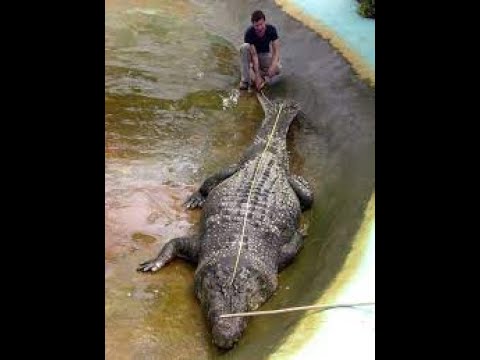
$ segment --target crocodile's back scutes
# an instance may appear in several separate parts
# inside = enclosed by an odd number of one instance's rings
[[[240,242],[242,241],[241,257],[251,263],[261,264],[271,272],[276,272],[276,263],[281,246],[289,240],[297,226],[298,219],[300,215],[300,204],[288,181],[285,169],[278,164],[276,156],[266,153],[249,161],[235,174],[211,191],[204,206],[204,231],[199,259],[198,270],[208,263],[222,259],[233,258],[237,256]]]

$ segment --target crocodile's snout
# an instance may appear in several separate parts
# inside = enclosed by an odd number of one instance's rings
[[[237,318],[218,318],[214,321],[212,329],[212,334],[214,343],[219,347],[225,349],[231,349],[240,338],[246,326],[246,319],[239,317]]]
[[[251,269],[245,260],[241,260],[237,273],[232,284],[232,276],[233,268],[230,264],[229,260],[227,265],[221,262],[203,269],[201,273],[197,273],[197,279],[196,288],[197,296],[206,312],[211,330],[212,340],[217,347],[227,350],[232,348],[241,337],[247,325],[247,318],[238,316],[234,317],[220,317],[220,315],[241,313],[249,311],[261,305],[266,299],[266,292],[264,288],[264,281],[262,276],[258,271]]]

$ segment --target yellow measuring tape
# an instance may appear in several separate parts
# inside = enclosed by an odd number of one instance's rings
[[[239,247],[237,256],[230,285],[232,285],[235,277],[243,244],[243,240],[245,235],[245,230],[247,221],[247,217],[250,205],[252,193],[257,181],[257,179],[261,166],[259,165],[263,165],[263,160],[265,156],[267,150],[270,145],[272,138],[277,126],[278,120],[284,104],[282,103],[279,110],[272,130],[270,134],[266,145],[259,161],[255,169],[253,182],[252,183],[247,200],[246,210],[245,212],[241,236],[239,242]]]

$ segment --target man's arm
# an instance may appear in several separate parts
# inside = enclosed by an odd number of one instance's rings
[[[252,43],[250,46],[250,53],[253,65],[253,69],[255,74],[255,82],[257,89],[258,89],[261,84],[262,84],[263,80],[260,73],[259,62],[257,53],[254,45]]]
[[[272,42],[272,61],[271,65],[268,70],[268,75],[271,77],[278,73],[279,56],[280,52],[280,44],[279,39],[277,39]]]

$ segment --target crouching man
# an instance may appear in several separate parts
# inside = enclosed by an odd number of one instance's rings
[[[266,23],[264,12],[257,10],[252,13],[251,18],[252,25],[246,31],[244,37],[244,43],[240,49],[241,73],[240,90],[246,90],[250,86],[254,86],[259,92],[267,84],[272,84],[278,80],[281,68],[280,59],[280,48],[279,39],[276,28],[272,25]]]

